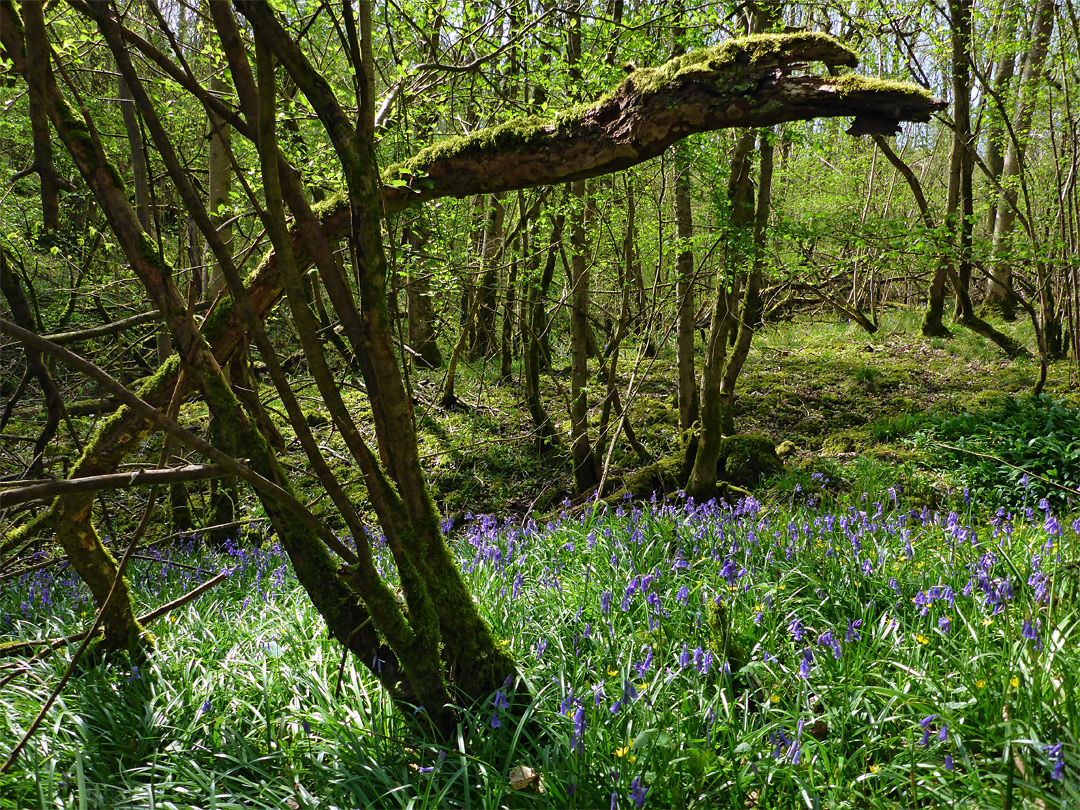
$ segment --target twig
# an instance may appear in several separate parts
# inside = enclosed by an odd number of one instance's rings
[[[0,508],[22,503],[77,492],[117,489],[211,479],[233,474],[219,465],[197,465],[193,464],[174,468],[156,469],[138,469],[131,473],[117,473],[49,481],[0,492]]]

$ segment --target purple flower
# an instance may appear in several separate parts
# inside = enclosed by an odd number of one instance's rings
[[[494,729],[500,728],[502,724],[497,712],[493,712],[492,716],[490,720],[490,727]]]
[[[203,714],[207,713],[211,711],[212,707],[211,701],[207,698],[202,705],[200,710]]]
[[[1044,746],[1042,750],[1048,754],[1050,758],[1055,761],[1055,766],[1051,778],[1057,781],[1063,780],[1064,757],[1063,750],[1063,743],[1059,742],[1055,745],[1049,746]]]
[[[842,655],[841,645],[830,630],[819,635],[817,642],[819,646],[827,646],[831,647],[835,659],[839,660]]]
[[[948,616],[941,616],[938,621],[938,625],[941,631],[945,634],[950,634],[952,629],[951,621]]]
[[[936,715],[927,715],[918,722],[923,729],[923,736],[919,744],[924,747],[928,747],[931,733],[929,727],[930,725],[936,717]]]
[[[679,590],[676,595],[676,600],[685,606],[688,604],[689,592],[687,586],[683,585]]]
[[[579,752],[583,750],[583,737],[586,727],[585,714],[582,706],[578,706],[573,717],[573,729],[572,750]]]
[[[687,644],[684,641],[682,651],[679,657],[679,666],[683,668],[689,666],[692,661],[692,657]]]
[[[805,626],[796,618],[794,618],[789,625],[788,629],[792,634],[795,641],[800,643],[803,639],[805,634]]]
[[[805,648],[802,653],[802,660],[800,664],[799,674],[801,678],[805,679],[809,678],[811,664],[812,664],[814,660],[813,651],[809,648]]]
[[[944,761],[944,766],[947,771],[951,771],[954,770],[954,764],[953,759],[951,754],[946,754]]]
[[[301,721],[301,725],[305,735],[311,735],[311,729],[309,721],[305,717]]]
[[[1037,620],[1033,626],[1030,620],[1025,620],[1021,632],[1022,637],[1032,642],[1036,650],[1043,650],[1043,644],[1038,632],[1041,627],[1041,620]]]
[[[850,643],[861,640],[861,636],[858,631],[864,622],[860,619],[852,621],[850,619],[847,624],[847,629],[845,639],[845,643]]]
[[[600,597],[602,615],[606,616],[609,614],[612,600],[612,595],[611,591],[603,591]]]
[[[494,703],[494,707],[497,709],[504,709],[509,707],[510,703],[506,695],[500,690],[495,692]]]
[[[640,777],[635,777],[631,784],[631,798],[636,808],[641,808],[645,806],[646,796],[650,789],[642,786]]]

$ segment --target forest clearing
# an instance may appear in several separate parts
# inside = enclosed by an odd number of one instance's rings
[[[920,7],[856,5],[401,2],[0,1],[0,582],[0,807],[999,807],[1078,808],[1080,485],[1080,305],[1076,11],[1046,0]]]

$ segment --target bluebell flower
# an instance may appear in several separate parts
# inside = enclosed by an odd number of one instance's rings
[[[692,661],[692,657],[687,644],[684,641],[681,653],[678,660],[679,666],[683,668],[689,666]]]
[[[642,786],[640,777],[635,777],[631,784],[631,798],[636,808],[643,808],[649,788]]]
[[[943,616],[939,618],[938,623],[939,629],[945,634],[950,634],[952,629],[951,620],[948,616]]]
[[[819,635],[816,643],[820,646],[827,646],[831,647],[835,659],[839,660],[842,655],[841,647],[839,642],[831,631],[827,631]]]
[[[573,722],[573,727],[572,750],[579,752],[583,750],[583,737],[586,727],[585,713],[583,707],[579,705],[574,713]]]
[[[490,727],[494,729],[500,728],[502,724],[497,712],[493,712],[490,721]]]
[[[945,770],[950,771],[954,770],[954,765],[953,758],[951,754],[946,754],[944,761],[944,766]]]
[[[1025,620],[1021,632],[1022,637],[1032,642],[1033,645],[1036,650],[1043,650],[1043,645],[1038,631],[1041,629],[1041,620],[1037,620],[1033,626],[1030,620]]]
[[[847,623],[847,628],[845,638],[845,643],[850,643],[861,640],[861,636],[858,631],[864,622],[860,619],[856,620],[849,620]]]
[[[812,650],[808,648],[803,650],[799,673],[800,677],[808,680],[810,672],[810,667],[814,659]]]
[[[918,722],[923,729],[923,737],[919,744],[924,747],[928,747],[931,733],[929,727],[930,725],[936,717],[936,715],[927,715]]]
[[[793,637],[796,642],[801,642],[805,634],[805,628],[798,618],[794,618],[789,625],[788,629],[792,633]]]
[[[1049,746],[1044,746],[1043,749],[1055,763],[1055,767],[1051,776],[1053,780],[1059,781],[1063,780],[1064,757],[1063,748],[1063,743],[1059,742],[1057,744]]]

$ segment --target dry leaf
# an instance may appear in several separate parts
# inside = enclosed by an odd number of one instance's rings
[[[515,790],[523,790],[529,787],[533,787],[540,795],[544,793],[540,774],[527,766],[517,766],[512,768],[509,774],[510,786]]]

